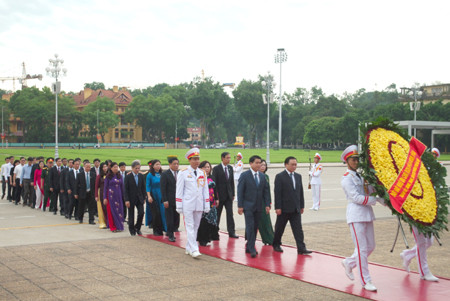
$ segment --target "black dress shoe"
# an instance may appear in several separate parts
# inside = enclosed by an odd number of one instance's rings
[[[84,222],[81,220],[79,220],[79,223],[82,224]]]
[[[256,252],[252,252],[251,254],[251,258],[255,258],[257,254]]]
[[[231,238],[235,238],[236,239],[240,237],[235,234],[229,234],[230,239]]]
[[[171,242],[175,242],[176,241],[175,237],[169,237],[169,241]]]
[[[138,235],[142,235],[142,234],[141,230],[136,230],[136,232]]]
[[[312,253],[312,251],[305,249],[301,250],[298,250],[298,254],[301,255],[307,255]]]
[[[163,234],[158,232],[153,232],[153,235],[156,236],[163,236]]]
[[[97,224],[93,221],[89,222],[89,224],[93,225]]]
[[[132,236],[135,236],[137,234],[133,232],[130,232],[131,237]]]
[[[276,252],[283,252],[283,249],[279,246],[273,246],[273,250]]]
[[[77,217],[75,217],[75,220],[79,220],[79,218]]]
[[[52,214],[57,215],[57,212],[56,211]]]

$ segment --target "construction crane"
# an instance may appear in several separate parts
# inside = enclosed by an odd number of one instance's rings
[[[28,87],[27,84],[27,80],[32,79],[37,79],[42,80],[42,74],[36,75],[31,75],[26,73],[25,63],[23,61],[22,66],[22,76],[10,77],[0,77],[0,79],[3,83],[6,80],[13,80],[13,92],[15,92],[15,82],[17,79],[22,86],[22,89],[26,87]]]

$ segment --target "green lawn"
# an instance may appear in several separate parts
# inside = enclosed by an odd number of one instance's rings
[[[188,149],[95,149],[91,148],[87,149],[70,149],[60,148],[59,153],[60,157],[73,158],[79,157],[83,159],[88,159],[92,161],[94,158],[98,158],[102,161],[109,159],[118,162],[124,161],[129,166],[133,160],[138,159],[145,164],[152,159],[160,159],[164,165],[168,155],[176,155],[180,160],[180,164],[188,164],[184,156]],[[231,152],[232,158],[240,151],[243,155],[245,164],[251,155],[258,155],[265,159],[266,157],[266,149],[200,149],[201,160],[207,160],[214,164],[220,163],[220,154],[225,151]],[[313,157],[316,151],[312,150],[288,150],[290,149],[276,150],[270,150],[270,157],[271,163],[282,163],[287,156],[294,156],[302,163],[309,162],[309,156]],[[9,148],[0,150],[0,157],[5,157],[9,155],[13,155],[17,157],[23,156],[27,157],[32,156],[54,156],[54,148],[43,149],[35,148]],[[341,151],[320,151],[324,162],[339,162]]]
[[[116,162],[124,162],[129,166],[133,160],[137,159],[141,160],[141,163],[145,164],[152,159],[159,159],[164,164],[168,163],[166,159],[168,155],[176,155],[180,160],[180,164],[188,164],[184,156],[188,149],[92,149],[94,148],[76,150],[63,148],[59,150],[60,157],[73,158],[79,157],[83,159],[88,159],[92,161],[94,158],[98,158],[102,161],[109,159]],[[244,157],[244,163],[248,163],[248,160],[251,155],[258,155],[265,159],[266,157],[266,149],[200,149],[201,160],[207,160],[214,164],[220,163],[220,154],[224,151],[229,151],[232,155],[232,162],[234,156],[240,151]],[[316,151],[314,150],[292,150],[288,149],[276,150],[271,149],[270,154],[271,163],[282,163],[287,156],[293,156],[297,158],[300,163],[309,163],[309,156],[313,157]],[[0,150],[0,158],[12,155],[18,157],[23,156],[27,157],[41,155],[45,157],[54,156],[54,149],[24,148],[9,148]],[[340,156],[343,151],[319,151],[323,159],[322,162],[340,162]],[[440,161],[446,161],[450,160],[450,154],[446,154],[439,157]]]

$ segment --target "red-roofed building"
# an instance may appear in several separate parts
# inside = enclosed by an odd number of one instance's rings
[[[105,143],[116,143],[136,141],[142,141],[142,128],[132,123],[125,123],[122,115],[125,111],[127,107],[132,101],[132,97],[130,93],[126,88],[122,88],[119,90],[118,86],[114,86],[112,90],[106,90],[102,89],[94,90],[87,88],[73,96],[78,111],[83,111],[86,106],[101,97],[106,97],[114,101],[116,105],[115,114],[119,116],[119,123],[115,128],[111,128],[105,136]],[[79,135],[84,136],[88,135],[88,128],[83,128]]]

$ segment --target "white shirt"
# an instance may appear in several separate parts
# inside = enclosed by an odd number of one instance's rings
[[[284,170],[287,172],[293,183],[293,188],[296,189],[295,177],[295,172],[292,172],[292,173],[286,169]],[[290,175],[293,174],[294,176]]]
[[[323,169],[321,163],[314,163],[312,166],[310,171],[309,172],[310,177],[311,175],[311,179],[310,184],[317,185],[318,185],[322,184],[320,176],[321,176],[322,170]]]
[[[243,171],[243,164],[241,160],[239,160],[236,164],[234,168],[234,177],[235,181],[238,180]]]
[[[4,178],[5,176],[5,179],[9,177],[8,168],[9,162],[4,164],[1,167],[1,174]]]
[[[16,179],[20,179],[23,167],[23,165],[19,164],[15,167],[14,172],[15,176],[16,174]]]
[[[73,168],[75,179],[77,178],[77,174],[79,173],[79,168],[78,170],[74,169]]]
[[[200,211],[209,212],[210,208],[209,201],[209,190],[208,186],[207,177],[201,169],[196,169],[197,176],[195,176],[194,170],[190,165],[188,168],[184,169],[178,173],[177,179],[176,192],[176,209],[181,210],[185,212],[190,211]]]
[[[370,193],[374,191],[371,186],[366,193],[363,179],[360,175],[359,178],[356,172],[348,169],[346,173],[342,176],[341,184],[344,190],[346,197],[348,201],[347,210],[346,216],[348,224],[355,222],[370,222],[376,219],[373,212],[372,206],[376,204],[377,198],[378,197],[370,196]]]
[[[13,166],[14,165],[10,162],[9,161],[7,168],[7,177],[9,178],[10,177],[10,173],[11,169]]]

